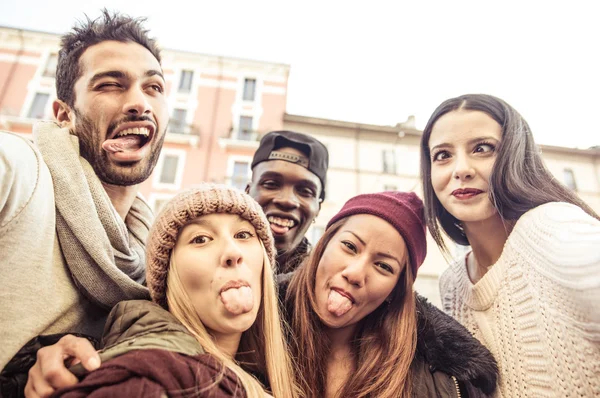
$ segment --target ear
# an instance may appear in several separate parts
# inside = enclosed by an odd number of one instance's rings
[[[61,127],[67,127],[71,129],[74,127],[74,116],[72,111],[70,107],[64,102],[62,100],[56,99],[53,103],[53,110],[54,116],[56,120]]]

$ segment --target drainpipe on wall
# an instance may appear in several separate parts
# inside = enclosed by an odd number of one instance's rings
[[[19,63],[20,58],[24,51],[25,44],[23,30],[19,29],[20,47],[6,79],[6,82],[2,88],[0,92],[0,114],[2,113],[3,107],[2,107],[4,99],[7,93],[14,74],[15,74],[17,66]]]
[[[213,147],[214,139],[216,132],[216,124],[218,115],[218,111],[221,89],[221,84],[223,76],[223,59],[220,55],[218,58],[219,62],[219,75],[216,93],[215,93],[213,113],[212,117],[210,130],[210,134],[208,138],[205,159],[205,164],[203,176],[203,181],[207,181],[211,156]]]

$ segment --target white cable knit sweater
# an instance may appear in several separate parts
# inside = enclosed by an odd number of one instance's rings
[[[469,279],[464,259],[453,264],[443,274],[440,281],[441,294],[444,310],[468,328],[492,353],[498,362],[500,373],[498,397],[600,397],[600,221],[591,217],[578,207],[565,203],[548,203],[529,211],[520,218],[507,241],[500,258],[477,284],[473,285]]]

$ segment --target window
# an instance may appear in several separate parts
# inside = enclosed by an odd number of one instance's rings
[[[394,150],[383,150],[383,171],[384,173],[395,174],[396,172],[396,167],[395,154]]]
[[[247,78],[244,80],[243,99],[245,101],[254,101],[255,97],[256,79],[253,79]]]
[[[241,116],[240,119],[239,124],[238,139],[240,140],[251,141],[253,138],[253,133],[252,126],[253,118],[250,116]]]
[[[574,191],[577,191],[577,187],[573,170],[569,168],[565,168],[563,171],[564,182],[567,187]]]
[[[384,191],[398,191],[397,185],[391,184],[384,184]]]
[[[49,94],[43,93],[36,93],[28,113],[28,117],[31,118],[42,119],[45,115],[45,111],[46,105],[49,99]]]
[[[162,170],[161,170],[159,182],[163,184],[174,184],[176,179],[178,162],[179,162],[179,156],[166,154],[164,157],[162,165]]]
[[[233,165],[233,172],[231,181],[231,185],[236,188],[243,191],[248,183],[249,177],[248,178],[249,172],[249,163],[245,162],[235,161]]]
[[[157,215],[162,209],[166,203],[168,203],[170,199],[156,199],[154,203],[153,210],[154,214]]]
[[[47,60],[43,74],[44,77],[49,77],[53,78],[55,77],[58,59],[58,55],[56,54],[50,54]]]
[[[182,134],[186,134],[186,124],[187,110],[183,109],[174,109],[172,117],[170,121],[170,131],[174,133]]]
[[[192,80],[193,78],[193,71],[189,70],[182,70],[179,85],[179,92],[187,92],[191,91]]]

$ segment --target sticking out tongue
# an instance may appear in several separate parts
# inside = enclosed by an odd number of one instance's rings
[[[273,232],[277,234],[283,234],[287,233],[290,229],[289,227],[286,227],[278,225],[272,222],[271,221],[270,225]]]
[[[352,302],[346,297],[334,290],[331,290],[328,298],[327,305],[327,310],[335,315],[339,317],[347,313],[352,307]]]
[[[254,301],[252,289],[246,285],[239,288],[232,288],[222,292],[220,297],[227,311],[234,315],[240,315],[251,311],[254,305]]]
[[[102,148],[107,152],[112,153],[123,152],[127,152],[134,151],[138,149],[142,146],[142,136],[138,135],[128,135],[121,137],[107,140],[103,143]]]

